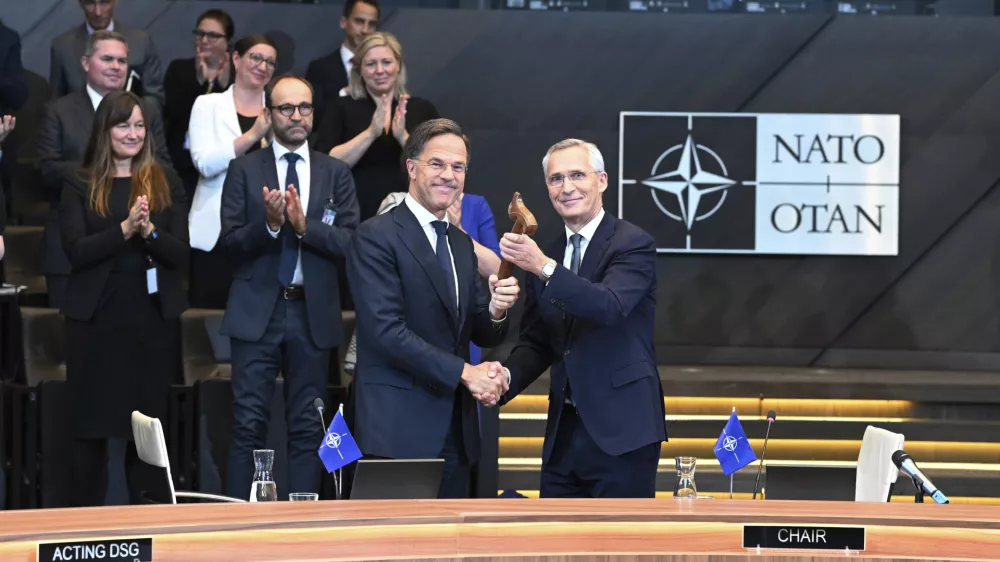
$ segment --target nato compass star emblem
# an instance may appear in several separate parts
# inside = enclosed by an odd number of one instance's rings
[[[343,455],[339,448],[342,442],[342,438],[341,435],[334,432],[329,432],[325,437],[324,443],[326,447],[335,449],[338,453],[343,460]]]
[[[706,146],[697,144],[689,127],[688,135],[684,143],[669,148],[661,154],[654,164],[651,172],[652,176],[639,182],[651,188],[651,194],[655,203],[662,212],[673,219],[684,223],[689,233],[695,221],[708,219],[723,206],[727,195],[727,189],[740,183],[727,177],[728,173],[725,164],[717,154]],[[662,164],[677,151],[680,152],[676,168],[663,173],[658,173]],[[680,212],[680,216],[668,209],[660,200],[661,195],[667,197],[672,196],[676,199]],[[705,171],[702,162],[706,157],[712,160],[722,174]],[[703,200],[706,196],[720,191],[723,193],[713,206],[703,205]]]
[[[742,439],[742,437],[736,438],[727,434],[726,434],[723,440],[723,443],[721,449],[716,448],[716,452],[723,450],[727,451],[733,454],[737,461],[739,463],[739,458],[736,452],[738,445],[738,439]],[[725,433],[725,429],[723,432]]]
[[[698,133],[694,131],[695,114],[684,115],[685,128],[672,126],[680,115],[666,114],[673,119],[667,126],[668,135],[673,138],[682,137],[683,141],[664,150],[654,161],[651,169],[644,170],[630,179],[620,178],[621,187],[629,185],[647,189],[656,207],[662,214],[683,225],[686,240],[681,248],[670,244],[671,250],[692,251],[692,235],[696,222],[708,219],[717,213],[730,197],[730,187],[756,185],[755,181],[740,181],[741,171],[731,170],[717,152],[705,144],[698,142]],[[735,131],[737,138],[727,140],[728,144],[743,143],[745,132],[740,129]],[[648,135],[657,135],[647,128],[640,143],[649,144]],[[625,113],[622,114],[622,147],[625,139]],[[660,116],[637,113],[628,117],[636,118]],[[619,204],[624,206],[621,189],[619,195]],[[753,135],[748,141],[753,142]]]

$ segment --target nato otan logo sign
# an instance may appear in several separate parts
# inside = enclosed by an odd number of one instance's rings
[[[897,256],[899,217],[900,120],[898,115],[809,114],[749,114],[624,112],[620,113],[619,178],[619,216],[647,230],[656,238],[659,253],[722,253],[862,255]]]

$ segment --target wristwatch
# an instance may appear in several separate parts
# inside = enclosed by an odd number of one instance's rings
[[[554,259],[550,259],[543,267],[540,276],[543,281],[548,282],[554,273],[557,265],[557,263]]]

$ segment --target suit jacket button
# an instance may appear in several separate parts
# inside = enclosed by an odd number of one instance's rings
[[[551,300],[550,298],[550,303],[554,305],[555,305],[557,301],[553,298]]]
[[[569,356],[571,352],[570,351],[569,349],[568,349],[564,351],[564,356]]]

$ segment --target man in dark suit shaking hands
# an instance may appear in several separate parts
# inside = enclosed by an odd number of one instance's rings
[[[348,255],[348,275],[356,306],[358,343],[355,383],[355,422],[352,431],[363,454],[374,457],[405,459],[443,458],[445,465],[440,491],[440,498],[470,497],[470,467],[479,459],[480,443],[476,399],[491,407],[507,388],[499,363],[469,364],[469,339],[484,348],[500,344],[508,329],[507,309],[517,301],[518,287],[514,277],[499,282],[495,275],[489,278],[489,296],[479,279],[476,258],[471,238],[447,221],[447,210],[463,190],[468,163],[468,142],[458,125],[444,118],[425,122],[409,134],[404,150],[410,188],[401,205],[360,225]]]
[[[265,89],[265,114],[275,138],[271,146],[232,160],[223,187],[221,207],[222,243],[236,267],[221,331],[231,339],[234,426],[228,464],[227,493],[234,497],[248,497],[254,471],[253,450],[264,448],[277,373],[283,374],[288,441],[289,493],[318,491],[322,467],[316,450],[323,438],[312,404],[317,397],[322,397],[332,349],[343,339],[337,273],[334,258],[344,256],[360,217],[351,170],[345,163],[310,149],[307,140],[313,125],[312,87],[309,83],[292,75],[275,78]]]
[[[519,341],[504,364],[510,378],[510,388],[502,402],[508,402],[550,368],[551,383],[540,488],[541,497],[654,497],[660,447],[666,436],[663,396],[653,346],[656,280],[654,239],[642,229],[604,212],[602,199],[608,180],[602,156],[596,145],[571,138],[552,146],[542,160],[550,200],[566,226],[544,253],[530,237],[507,233],[500,242],[502,256],[527,272],[526,305]]]

